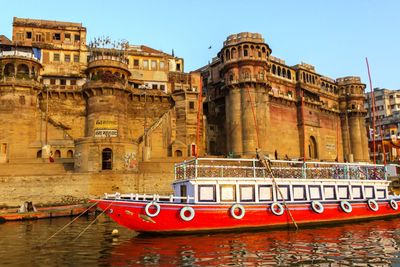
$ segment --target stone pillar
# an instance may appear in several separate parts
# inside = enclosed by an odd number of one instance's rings
[[[343,146],[343,156],[345,160],[346,158],[348,162],[349,158],[351,151],[349,136],[350,136],[349,131],[348,115],[344,113],[342,113],[341,118],[341,130]]]
[[[242,128],[243,150],[243,154],[248,155],[254,155],[256,149],[258,145],[257,143],[257,139],[256,126],[254,120],[254,116],[258,116],[255,113],[253,116],[253,106],[255,110],[255,88],[248,87],[245,85],[241,91],[241,95],[242,117],[241,115],[242,123]]]
[[[369,162],[369,156],[368,141],[367,132],[366,134],[365,120],[363,117],[359,117],[359,121],[360,127],[362,144],[363,152],[363,161]]]
[[[231,152],[237,155],[241,155],[243,151],[242,142],[242,124],[241,115],[242,111],[241,104],[241,90],[238,88],[234,88],[229,91],[229,96],[228,100],[226,104],[227,114],[230,114],[229,118],[227,118],[227,135],[230,135],[230,142],[228,145],[228,153]]]
[[[362,142],[361,139],[362,139],[360,135],[361,131],[360,132],[359,117],[357,116],[352,116],[350,117],[349,118],[349,126],[351,130],[350,133],[350,143],[352,152],[354,156],[354,160],[357,161],[362,161],[364,157],[363,156]]]

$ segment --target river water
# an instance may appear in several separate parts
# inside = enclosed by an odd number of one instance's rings
[[[120,227],[102,215],[88,228],[94,217],[81,217],[43,245],[44,241],[62,227],[71,222],[72,218],[59,218],[58,219],[0,223],[0,266],[273,266],[277,265],[286,266],[400,266],[400,219],[384,220],[335,226],[293,230],[224,233],[204,235],[189,235],[164,237],[156,236],[141,236],[132,231]],[[114,238],[111,234],[113,229],[119,229],[119,236]],[[88,229],[77,239],[75,238],[86,228]]]

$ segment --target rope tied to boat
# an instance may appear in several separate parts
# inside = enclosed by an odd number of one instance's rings
[[[97,202],[94,203],[94,204],[89,207],[84,211],[81,213],[71,221],[58,230],[52,235],[48,238],[39,246],[40,248],[46,245],[48,241],[54,237],[74,222],[84,214],[90,210],[91,209],[99,203]]]
[[[101,213],[97,216],[96,217],[86,228],[85,226],[85,229],[79,233],[79,235],[72,241],[76,241],[83,233],[87,231],[90,227],[99,217],[100,216],[106,212],[111,206],[115,201],[112,201]]]
[[[286,210],[287,210],[290,217],[292,221],[294,226],[295,226],[296,230],[298,230],[298,226],[293,216],[292,215],[290,210],[287,205],[284,197],[282,192],[278,186],[275,179],[274,175],[272,171],[271,164],[271,162],[268,157],[267,160],[265,156],[261,151],[261,150],[257,148],[256,151],[257,158],[260,162],[267,170],[270,174],[272,181],[272,182],[274,186],[278,192],[281,198]]]

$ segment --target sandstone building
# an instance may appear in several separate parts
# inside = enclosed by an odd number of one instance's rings
[[[163,158],[185,157],[194,155],[197,149],[196,140],[196,131],[198,112],[200,73],[185,73],[183,59],[143,45],[130,45],[126,42],[113,43],[107,38],[86,42],[86,28],[79,23],[14,18],[12,40],[8,40],[4,35],[0,39],[0,121],[3,126],[0,135],[0,163],[11,163],[48,162],[49,155],[54,157],[56,162],[70,163],[70,167],[76,172],[98,172],[103,170],[122,171],[137,171],[139,162]]]
[[[316,72],[314,66],[303,63],[293,66],[287,65],[284,60],[271,56],[272,51],[260,34],[245,32],[228,36],[216,58],[208,65],[200,69],[206,94],[204,108],[206,119],[206,151],[210,154],[219,154],[235,156],[254,155],[257,147],[274,157],[282,158],[286,157],[295,158],[303,157],[308,160],[341,161],[369,161],[368,143],[364,119],[367,112],[364,106],[365,99],[364,92],[365,86],[358,77],[345,77],[334,80]]]
[[[0,181],[0,206],[18,206],[26,200],[45,205],[74,203],[109,192],[170,193],[170,183],[173,179],[173,163],[194,155],[254,156],[257,147],[265,153],[282,159],[287,157],[329,161],[338,160],[368,161],[368,143],[364,122],[366,113],[364,92],[365,86],[358,77],[347,77],[334,80],[317,73],[314,67],[303,63],[290,67],[282,60],[272,56],[272,51],[260,34],[242,33],[229,36],[215,59],[209,64],[194,72],[184,73],[184,62],[182,58],[142,45],[131,45],[126,42],[115,43],[107,38],[98,38],[88,42],[86,28],[79,23],[14,18],[12,39],[0,34]],[[49,156],[56,161],[49,163]]]

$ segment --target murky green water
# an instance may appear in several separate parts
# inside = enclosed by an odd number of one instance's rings
[[[48,237],[72,220],[71,218],[17,222],[8,222],[0,225],[0,266],[272,266],[276,265],[289,266],[399,266],[400,219],[343,225],[335,227],[321,227],[313,229],[302,229],[298,231],[282,231],[227,233],[207,235],[193,235],[162,237],[152,236],[138,236],[133,232],[122,228],[102,215],[79,239],[73,241],[95,217],[80,218],[44,246],[40,247]],[[119,230],[119,237],[114,237],[110,234],[114,228]]]

